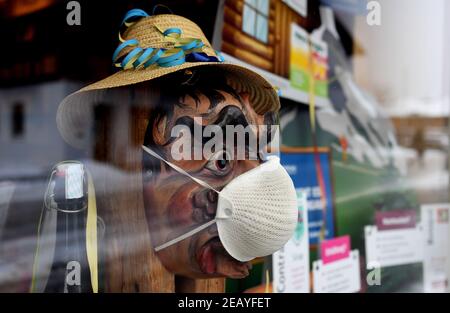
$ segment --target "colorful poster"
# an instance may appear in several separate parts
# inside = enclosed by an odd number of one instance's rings
[[[299,213],[298,224],[293,237],[282,249],[273,254],[273,291],[277,293],[310,293],[309,258],[308,222],[307,205],[307,201],[306,194],[297,190],[298,207]]]
[[[315,293],[350,293],[360,291],[361,287],[361,280],[359,254],[358,250],[351,250],[350,236],[343,236],[337,238],[325,241],[321,245],[321,259],[313,262],[313,289]]]
[[[328,149],[318,148],[317,157],[315,161],[315,154],[312,148],[287,149],[283,150],[280,155],[281,163],[285,168],[293,180],[296,189],[306,194],[307,198],[308,216],[308,225],[309,241],[310,245],[317,245],[319,241],[320,232],[323,226],[325,239],[329,239],[333,237],[335,233],[334,218],[334,202],[330,164],[330,155]],[[325,212],[323,206],[323,201],[316,170],[317,160],[319,161],[323,179],[324,186]],[[325,221],[322,219],[325,215]]]
[[[314,92],[316,96],[323,97],[328,97],[328,80],[327,76],[328,68],[328,49],[327,44],[323,41],[317,38],[311,37],[312,57],[312,62],[314,82]]]
[[[449,252],[449,222],[450,204],[430,204],[422,205],[421,210],[421,220],[424,231],[424,255],[423,268],[424,292],[429,292],[434,293],[447,291],[448,281],[448,271],[447,271]]]
[[[327,76],[328,68],[328,47],[326,43],[319,38],[313,38],[302,28],[294,23],[291,26],[291,41],[290,64],[290,82],[293,87],[307,93],[311,92],[309,89],[312,82],[311,78],[314,78],[314,94],[319,97],[328,97],[328,80]]]
[[[290,63],[290,70],[289,77],[292,87],[296,88],[307,93],[309,92],[309,72],[310,64],[309,66],[310,59],[309,36],[307,32],[297,24],[293,23],[291,26],[291,40]]]
[[[383,267],[407,264],[422,262],[423,258],[423,247],[422,242],[423,230],[420,223],[416,224],[415,210],[394,210],[396,211],[377,212],[375,217],[377,225],[365,226],[365,237],[366,259],[367,264],[378,264],[379,267]]]

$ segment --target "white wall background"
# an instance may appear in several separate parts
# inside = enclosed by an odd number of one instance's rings
[[[356,56],[354,60],[354,69],[357,82],[370,92],[374,94],[386,111],[393,116],[402,116],[416,114],[428,116],[440,116],[449,114],[450,68],[448,59],[450,55],[450,1],[440,0],[379,0],[381,7],[381,26],[369,26],[366,21],[366,16],[357,16],[355,21],[354,34],[356,39],[362,46],[364,50],[364,55]]]

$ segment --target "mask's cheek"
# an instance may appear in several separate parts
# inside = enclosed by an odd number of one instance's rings
[[[173,177],[169,177],[164,179],[160,179],[156,182],[148,183],[144,185],[144,198],[146,206],[146,209],[153,221],[149,221],[153,224],[157,224],[164,225],[165,227],[189,225],[192,213],[192,204],[191,206],[192,190],[196,187],[195,183],[191,183],[185,179],[173,179]]]
[[[154,184],[150,183],[144,184],[143,192],[145,211],[146,218],[150,233],[153,246],[159,245],[164,239],[169,231],[168,226],[166,222],[167,208],[167,198],[163,193],[158,191]]]
[[[167,197],[152,183],[144,183],[143,194],[145,207],[147,215],[153,219],[156,218],[164,213],[164,210],[167,206]]]
[[[164,267],[169,271],[176,274],[193,277],[196,272],[196,264],[192,264],[191,258],[189,257],[190,253],[189,252],[190,240],[186,239],[174,245],[162,250],[156,253]]]
[[[192,184],[186,184],[188,185],[181,186],[176,190],[170,198],[168,204],[168,224],[175,229],[172,231],[178,231],[174,228],[183,228],[189,226],[193,224],[193,210],[192,201],[193,191],[194,187],[190,186]]]
[[[171,272],[180,275],[193,278],[204,278],[211,277],[203,272],[200,267],[197,259],[198,259],[199,252],[204,245],[205,242],[209,241],[213,237],[207,232],[203,231],[193,236],[185,239],[172,246],[157,252],[157,255],[165,267]]]

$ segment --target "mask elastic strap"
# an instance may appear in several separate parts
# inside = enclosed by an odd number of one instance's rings
[[[200,185],[204,187],[213,190],[218,194],[221,193],[207,183],[201,180],[194,177],[178,166],[167,161],[154,151],[147,147],[143,145],[142,146],[143,150],[153,156],[162,161],[175,170],[181,174],[182,174],[190,178],[194,181]]]
[[[210,221],[197,227],[190,231],[180,236],[165,243],[161,245],[156,247],[154,250],[157,252],[168,247],[181,241],[207,228],[216,222],[216,219],[214,219]]]

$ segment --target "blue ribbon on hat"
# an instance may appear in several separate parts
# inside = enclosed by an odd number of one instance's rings
[[[218,51],[215,51],[217,56],[211,56],[202,51],[205,46],[201,39],[193,38],[182,38],[182,29],[173,27],[162,30],[158,29],[164,37],[167,42],[171,43],[172,48],[141,48],[137,39],[124,40],[120,31],[119,36],[120,43],[113,53],[112,59],[115,66],[126,70],[131,69],[146,68],[150,66],[170,67],[180,65],[186,62],[223,62],[224,60]],[[146,12],[140,9],[132,9],[126,13],[122,21],[121,27],[129,27],[133,25],[141,19],[149,16]],[[119,57],[120,53],[127,48],[133,48],[124,55]]]

